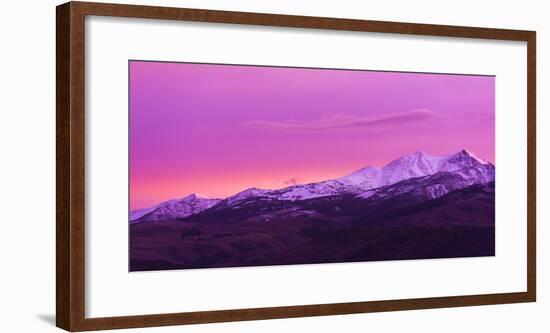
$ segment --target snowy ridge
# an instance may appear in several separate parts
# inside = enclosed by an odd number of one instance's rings
[[[488,162],[479,158],[464,149],[455,154],[440,156],[436,156],[420,151],[399,158],[380,168],[372,166],[367,166],[341,178],[302,185],[295,185],[281,189],[273,190],[251,188],[229,197],[224,201],[229,205],[234,205],[242,200],[254,197],[261,197],[271,199],[292,201],[310,199],[345,193],[360,194],[370,190],[394,184],[410,178],[422,177],[435,174],[439,172],[454,172],[470,167],[484,165],[492,165]]]
[[[169,205],[184,199],[173,199],[166,201],[151,207],[135,210],[130,212],[130,221],[133,221],[138,219],[149,213],[153,212],[154,210],[163,206]]]
[[[153,207],[130,212],[130,222],[133,223],[149,221],[156,221],[168,219],[174,219],[183,218],[209,208],[220,202],[222,199],[210,199],[197,194],[192,194],[180,199],[175,199],[164,202]]]
[[[441,156],[436,156],[420,151],[399,158],[380,168],[368,166],[340,178],[313,183],[295,185],[276,190],[253,188],[249,188],[225,199],[210,199],[193,194],[181,199],[170,200],[153,207],[137,210],[130,213],[130,222],[154,221],[183,218],[201,212],[214,206],[219,207],[241,207],[249,201],[255,199],[285,201],[295,201],[311,199],[343,194],[350,195],[363,199],[374,197],[381,197],[393,196],[412,191],[420,196],[424,196],[434,199],[459,188],[475,184],[483,184],[494,180],[494,166],[490,163],[465,150],[454,154]]]
[[[466,167],[456,171],[443,171],[427,176],[408,179],[395,184],[366,191],[355,197],[365,199],[369,198],[378,199],[382,198],[385,199],[407,193],[419,197],[426,199],[436,199],[450,192],[476,184],[486,184],[495,180],[495,168],[490,164],[480,164]]]
[[[434,156],[424,152],[418,151],[410,155],[404,156],[389,163],[385,166],[381,168],[376,168],[371,166],[358,170],[351,174],[336,180],[345,184],[358,186],[365,190],[391,185],[406,179],[426,176],[434,174],[438,172],[454,172],[468,167],[480,165],[487,165],[491,163],[478,158],[466,150],[463,150],[455,154],[440,156]]]

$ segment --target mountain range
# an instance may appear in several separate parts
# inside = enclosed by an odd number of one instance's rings
[[[367,166],[342,177],[313,183],[295,185],[279,189],[250,188],[222,199],[210,199],[194,194],[131,213],[130,234],[130,271],[177,269],[302,264],[368,261],[491,256],[495,254],[495,166],[465,150],[453,154],[442,156],[435,156],[420,151],[399,158],[382,167]]]
[[[495,168],[493,164],[476,156],[466,149],[453,154],[441,156],[436,156],[420,151],[399,158],[380,168],[369,165],[342,177],[313,183],[295,185],[279,189],[268,189],[250,188],[223,199],[212,199],[196,194],[192,194],[180,199],[173,199],[148,208],[141,209],[130,212],[130,224],[171,220],[200,219],[202,217],[230,210],[241,210],[247,207],[258,206],[259,211],[251,210],[248,219],[257,219],[259,215],[270,220],[269,214],[265,214],[267,202],[271,206],[284,207],[281,214],[290,209],[294,215],[301,210],[302,203],[344,196],[349,201],[373,201],[387,200],[394,197],[406,197],[410,200],[419,202],[436,199],[454,191],[478,184],[486,184],[495,181]]]

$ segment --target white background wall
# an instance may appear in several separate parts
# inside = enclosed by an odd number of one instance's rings
[[[1,37],[0,66],[0,217],[0,263],[1,267],[0,282],[0,332],[54,332],[55,300],[55,6],[60,2],[51,0],[3,2],[0,11]],[[544,143],[550,140],[550,117],[545,111],[550,105],[550,98],[542,94],[550,89],[550,66],[546,61],[550,56],[550,22],[544,1],[472,1],[468,0],[454,1],[401,0],[397,1],[323,1],[289,0],[249,1],[243,0],[163,1],[130,1],[131,3],[199,8],[382,20],[536,30],[538,34],[538,218],[538,303],[337,316],[188,326],[146,329],[142,332],[256,332],[308,331],[327,332],[339,331],[354,332],[372,331],[377,332],[465,332],[469,331],[516,332],[549,332],[550,289],[546,279],[546,267],[543,263],[550,246],[545,241],[550,208],[544,203],[549,196],[550,178],[543,171],[550,168],[550,151]]]

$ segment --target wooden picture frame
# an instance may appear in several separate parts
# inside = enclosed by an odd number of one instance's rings
[[[536,135],[535,131],[536,75],[536,32],[527,31],[420,24],[282,15],[129,5],[77,2],[70,2],[57,7],[56,67],[57,143],[56,190],[56,326],[69,331],[97,330],[235,321],[316,316],[466,306],[529,302],[536,301]],[[204,22],[367,32],[516,41],[527,42],[527,144],[528,178],[527,201],[527,291],[523,292],[443,297],[292,306],[130,316],[97,318],[85,318],[85,295],[84,291],[85,267],[85,190],[84,186],[85,154],[85,108],[84,99],[85,89],[84,70],[85,44],[84,18],[89,15]]]

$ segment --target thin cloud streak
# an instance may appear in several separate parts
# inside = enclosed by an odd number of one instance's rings
[[[293,177],[283,182],[283,184],[288,185],[286,186],[291,186],[295,185],[299,183],[299,179],[295,177]]]
[[[352,128],[373,129],[379,126],[398,126],[439,116],[437,112],[426,109],[416,109],[411,111],[391,114],[375,117],[361,117],[348,115],[344,113],[335,113],[316,120],[308,121],[298,121],[294,120],[282,121],[271,121],[259,120],[246,122],[242,124],[244,128],[259,129],[284,130],[301,131],[329,130],[346,129]]]

